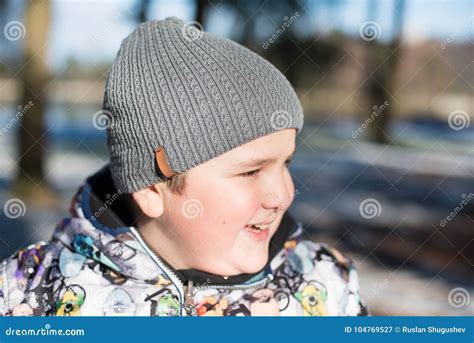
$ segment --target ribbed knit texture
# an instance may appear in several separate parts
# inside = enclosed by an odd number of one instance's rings
[[[273,66],[261,57],[235,42],[201,31],[174,17],[159,21],[151,21],[139,25],[123,42],[106,81],[103,110],[111,115],[107,133],[111,171],[117,188],[123,192],[130,193],[164,180],[157,171],[154,151],[160,146],[164,147],[169,166],[175,171],[180,173],[255,139],[283,129],[294,128],[299,132],[303,124],[303,112],[297,96],[287,79]]]

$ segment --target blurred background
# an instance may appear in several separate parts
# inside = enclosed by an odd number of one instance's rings
[[[57,222],[65,215],[75,190],[86,177],[108,162],[104,127],[97,120],[101,107],[105,77],[123,39],[142,21],[177,16],[194,26],[237,41],[267,58],[281,70],[295,87],[305,110],[305,126],[297,141],[297,153],[290,168],[297,191],[290,213],[304,224],[307,238],[326,242],[350,255],[360,272],[362,296],[374,315],[474,315],[474,123],[473,110],[474,64],[474,1],[374,0],[265,0],[243,1],[230,0],[82,1],[0,0],[0,206],[0,260],[20,248],[39,240],[48,240]]]

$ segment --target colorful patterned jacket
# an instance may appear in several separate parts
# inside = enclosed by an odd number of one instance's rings
[[[59,223],[51,240],[22,249],[0,264],[0,315],[85,316],[243,316],[256,315],[311,316],[327,316],[366,315],[367,311],[361,303],[359,295],[358,275],[350,259],[326,245],[302,239],[303,227],[295,222],[286,214],[272,240],[269,263],[259,273],[233,276],[226,278],[195,270],[174,270],[148,248],[134,227],[126,224],[132,216],[127,211],[128,194],[121,194],[115,189],[108,169],[104,168],[86,181],[77,192],[70,209],[71,216]]]

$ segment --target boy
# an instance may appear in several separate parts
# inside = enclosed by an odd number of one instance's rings
[[[366,313],[359,299],[357,274],[348,258],[327,246],[302,239],[302,227],[286,214],[295,190],[287,166],[295,149],[295,138],[303,124],[303,113],[295,92],[282,74],[268,62],[238,44],[189,27],[176,17],[142,24],[123,42],[106,81],[103,111],[109,121],[107,131],[110,163],[86,181],[77,193],[70,208],[71,216],[58,225],[52,239],[21,250],[0,266],[0,311],[1,315],[116,316],[120,315],[155,316],[182,316],[285,315],[289,316],[362,315]]]

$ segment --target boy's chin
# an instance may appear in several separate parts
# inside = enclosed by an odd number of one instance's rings
[[[239,268],[239,274],[252,274],[256,273],[260,271],[264,268],[268,261],[268,253],[264,253],[260,255],[254,254],[247,254],[239,261],[238,270]]]
[[[268,253],[262,253],[261,255],[255,254],[250,254],[243,252],[241,258],[231,261],[227,260],[225,264],[221,264],[218,266],[209,266],[193,267],[205,272],[216,275],[224,276],[233,276],[243,274],[254,274],[261,271],[264,268],[268,261]]]
[[[215,275],[228,276],[233,276],[243,274],[254,274],[260,272],[266,265],[269,258],[269,253],[268,249],[264,249],[251,251],[242,251],[236,256],[229,257],[223,261],[219,265],[209,266],[200,270],[202,270]]]

